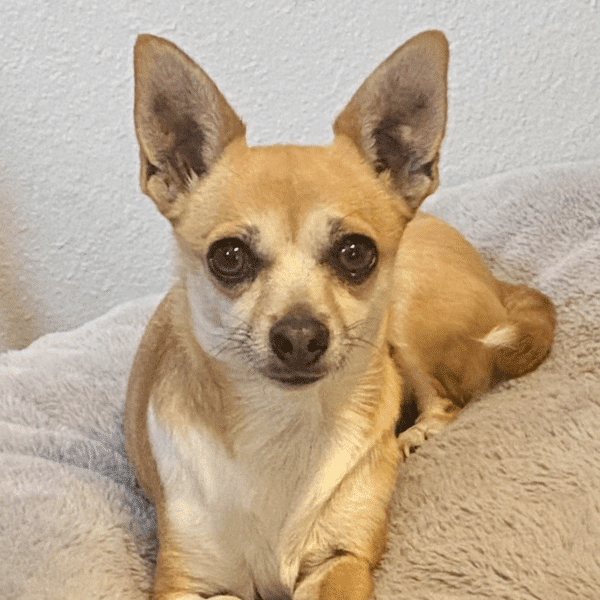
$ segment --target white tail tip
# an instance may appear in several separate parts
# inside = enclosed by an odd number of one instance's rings
[[[494,327],[485,337],[478,339],[483,345],[489,348],[508,347],[514,344],[517,339],[518,332],[516,325],[501,325]]]

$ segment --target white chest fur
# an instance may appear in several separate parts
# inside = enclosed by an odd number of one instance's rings
[[[266,411],[260,409],[240,425],[233,451],[207,429],[195,428],[173,431],[160,422],[150,405],[148,413],[148,425],[152,447],[165,492],[166,519],[188,570],[202,581],[207,595],[226,592],[242,598],[254,598],[257,592],[266,599],[290,594],[298,572],[299,562],[315,516],[359,454],[350,449],[359,445],[346,430],[343,445],[333,431],[325,432],[326,426],[318,403],[287,398],[271,405],[265,422]]]

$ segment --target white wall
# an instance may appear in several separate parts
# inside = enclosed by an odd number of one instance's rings
[[[262,0],[129,0],[61,0],[0,1],[0,349],[23,346],[45,332],[74,327],[127,299],[165,289],[170,280],[171,247],[167,223],[156,213],[152,202],[138,191],[136,143],[132,125],[132,46],[137,33],[147,31],[173,39],[209,72],[247,123],[250,143],[292,142],[325,143],[330,140],[330,122],[365,76],[403,40],[426,27],[443,28],[451,41],[450,118],[442,161],[442,185],[452,185],[516,167],[600,157],[600,8],[595,0],[422,0],[402,1]]]

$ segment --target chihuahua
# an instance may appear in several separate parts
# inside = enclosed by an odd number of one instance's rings
[[[473,248],[452,227],[416,209],[437,188],[439,152],[446,125],[448,45],[442,32],[428,30],[403,44],[367,78],[334,122],[334,143],[324,147],[282,145],[251,147],[246,144],[244,124],[206,73],[172,42],[150,35],[140,35],[135,46],[135,123],[141,158],[141,187],[171,224],[178,252],[176,282],[156,310],[144,334],[133,365],[128,388],[125,423],[128,452],[141,485],[156,507],[159,546],[153,591],[154,600],[230,599],[365,600],[373,596],[372,576],[385,550],[387,510],[400,461],[455,417],[459,406],[500,379],[517,376],[536,367],[550,350],[555,314],[551,302],[537,291],[496,281]],[[412,389],[420,415],[415,425],[396,438],[402,395]]]

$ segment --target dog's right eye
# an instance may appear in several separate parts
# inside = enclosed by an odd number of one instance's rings
[[[207,257],[208,266],[214,277],[222,284],[228,286],[233,286],[254,279],[260,270],[261,262],[259,258],[253,253],[246,243],[236,238],[225,238],[214,243],[210,246]]]

